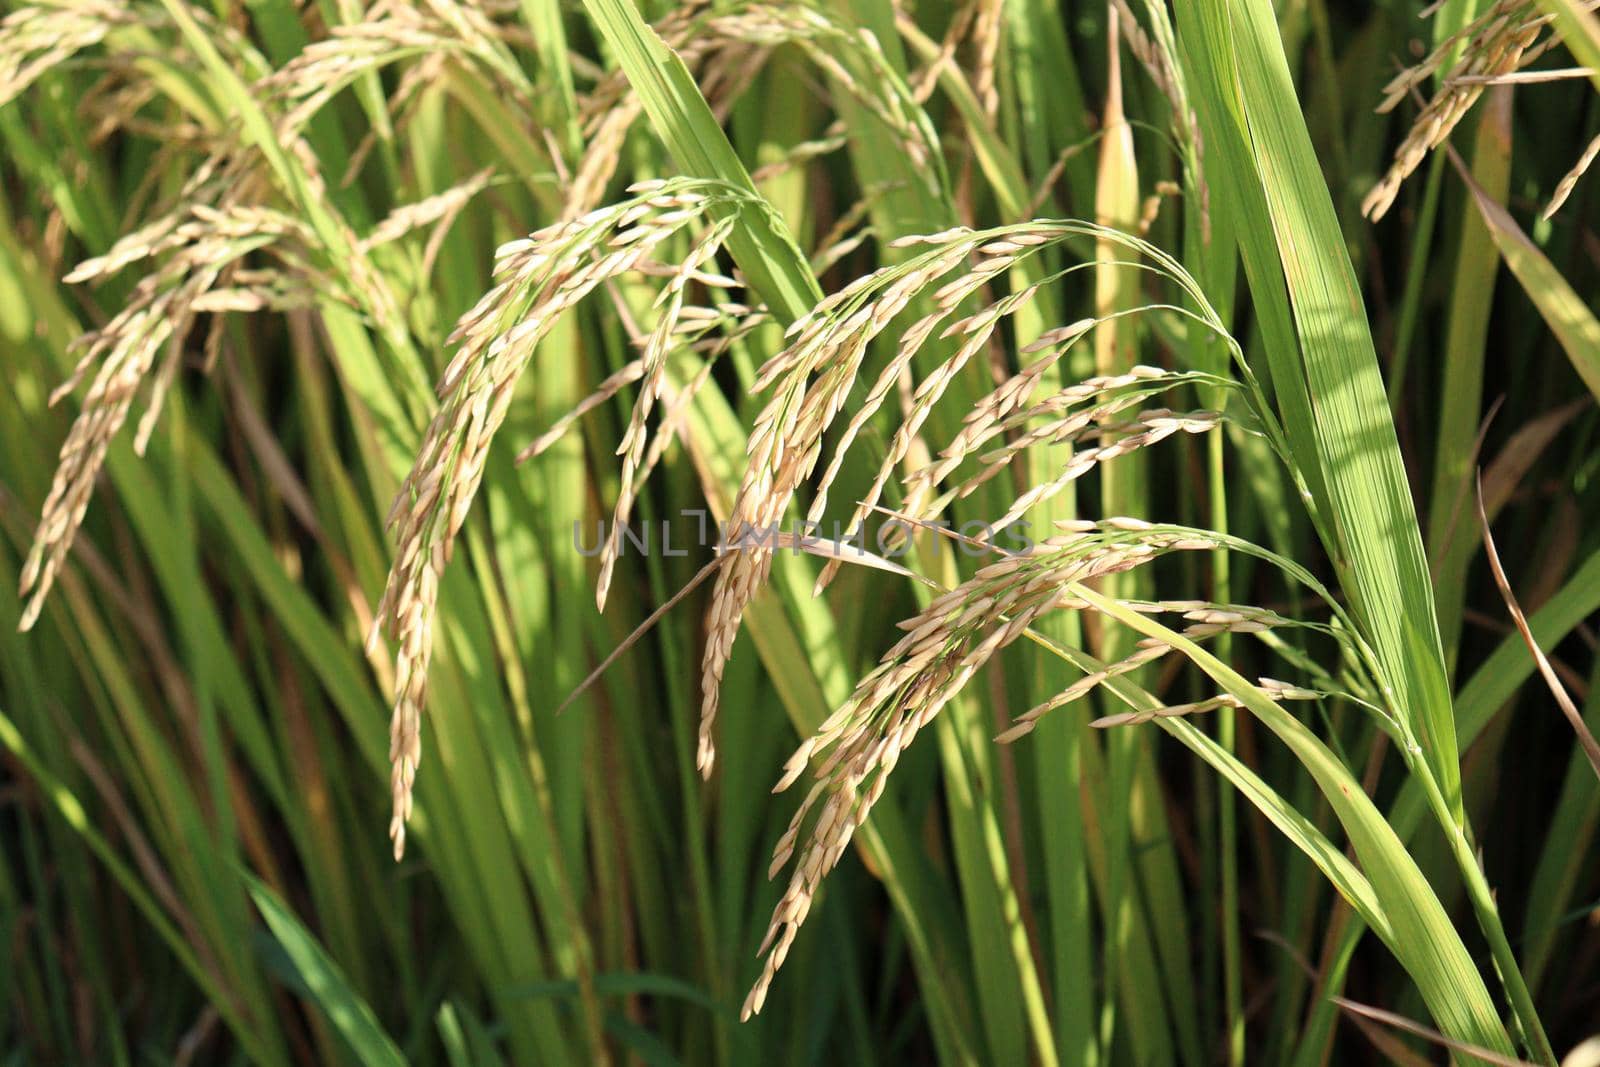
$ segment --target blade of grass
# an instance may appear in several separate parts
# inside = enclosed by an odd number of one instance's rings
[[[1211,90],[1224,95],[1212,108],[1212,122],[1232,127],[1221,152],[1243,154],[1234,171],[1261,189],[1266,211],[1247,218],[1241,228],[1257,232],[1245,249],[1247,265],[1270,246],[1285,281],[1315,443],[1315,464],[1326,480],[1327,499],[1321,502],[1333,538],[1329,547],[1359,618],[1366,623],[1398,715],[1416,734],[1426,766],[1438,782],[1455,821],[1461,821],[1458,754],[1431,589],[1416,521],[1358,287],[1318,163],[1297,106],[1270,10],[1256,0],[1216,0],[1198,7],[1204,19],[1194,49],[1203,48],[1220,73]],[[1276,287],[1257,296],[1276,300]],[[1266,275],[1272,266],[1262,263],[1255,274]]]
[[[1550,261],[1526,235],[1507,211],[1468,174],[1458,155],[1447,145],[1450,158],[1465,182],[1494,242],[1510,268],[1571,361],[1573,367],[1593,395],[1600,398],[1600,321]]]
[[[1305,126],[1297,111],[1271,9],[1258,0],[1215,0],[1200,7],[1192,53],[1203,53],[1218,75],[1207,83],[1208,95],[1221,96],[1203,111],[1219,133],[1223,155],[1240,155],[1233,172],[1259,182],[1268,212],[1248,225],[1269,232],[1289,293],[1312,410],[1318,462],[1327,478],[1334,564],[1376,651],[1386,697],[1407,737],[1408,757],[1436,812],[1493,952],[1523,1035],[1540,1058],[1553,1059],[1480,868],[1465,835],[1455,723],[1421,541],[1356,282]],[[1474,1002],[1475,990],[1445,993],[1457,1023],[1480,1025],[1487,1005]],[[1246,261],[1262,253],[1265,239],[1246,244]],[[1479,1033],[1451,1033],[1463,1041],[1482,1042]],[[1276,300],[1279,290],[1271,286],[1257,297]]]
[[[267,886],[249,875],[241,874],[256,905],[273,936],[286,953],[311,1000],[329,1019],[362,1063],[382,1067],[404,1065],[407,1060],[378,1022],[370,1006],[352,990],[339,968],[313,936]]]
[[[1456,701],[1461,739],[1469,747],[1537,667],[1520,633],[1507,636],[1460,690]],[[1557,643],[1588,616],[1600,609],[1600,552],[1596,552],[1569,578],[1567,582],[1529,621],[1531,631],[1540,645]],[[1295,1062],[1302,1067],[1323,1062],[1337,1010],[1325,998],[1316,1005],[1304,1029]],[[1411,841],[1421,825],[1425,809],[1421,785],[1414,780],[1407,783],[1387,815],[1402,841]],[[1325,978],[1327,991],[1336,993],[1342,987],[1344,971],[1365,929],[1355,922],[1344,931],[1334,954],[1335,968]]]
[[[197,983],[206,990],[235,1033],[242,1046],[253,1056],[269,1062],[277,1062],[279,1057],[271,1054],[270,1046],[264,1045],[232,1007],[233,1001],[225,991],[216,987],[213,976],[202,966],[185,940],[144,887],[141,879],[125,865],[105,840],[95,831],[81,802],[57,780],[39,760],[12,720],[0,711],[0,743],[18,759],[39,784],[56,813],[78,834],[136,906],[146,920],[153,926]]]

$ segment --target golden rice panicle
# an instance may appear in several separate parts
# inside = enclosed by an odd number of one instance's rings
[[[268,74],[255,85],[260,94],[271,99],[281,115],[277,124],[284,139],[295,137],[316,114],[362,73],[409,57],[423,57],[407,71],[423,70],[434,80],[446,72],[440,61],[470,64],[499,90],[531,106],[537,94],[501,38],[500,27],[478,10],[445,0],[431,0],[425,5],[379,0],[360,21],[333,26],[327,38],[310,43],[286,64]]]
[[[775,791],[787,789],[815,764],[815,782],[775,847],[770,877],[792,861],[795,867],[762,944],[763,967],[743,1006],[743,1018],[758,1013],[824,878],[879,798],[901,753],[916,735],[995,653],[1021,637],[1038,617],[1053,610],[1082,610],[1087,604],[1060,593],[1064,585],[1133,569],[1166,551],[1212,550],[1219,543],[1196,531],[1160,528],[1133,518],[1079,525],[1026,554],[1006,556],[988,565],[960,587],[936,598],[921,614],[901,625],[906,632],[840,708],[790,757]],[[1225,632],[1259,632],[1288,622],[1266,609],[1190,601],[1128,602],[1136,610],[1181,612],[1191,623],[1186,634],[1199,640]],[[1018,721],[1001,739],[1010,741],[1032,730],[1038,715],[1169,651],[1161,642],[1145,641],[1126,660],[1084,680],[1055,701]],[[1272,699],[1309,699],[1321,694],[1264,678],[1261,683]],[[1167,711],[1178,715],[1229,704],[1226,697]],[[808,839],[795,858],[801,830],[813,809],[818,811]]]
[[[1088,228],[1075,224],[1035,222],[980,232],[962,227],[896,240],[896,247],[930,246],[919,255],[863,276],[825,299],[789,329],[789,346],[758,371],[756,389],[773,388],[773,396],[753,425],[745,473],[729,520],[730,550],[737,554],[720,572],[712,596],[701,675],[702,711],[697,747],[697,767],[708,776],[715,758],[714,734],[722,674],[745,609],[771,568],[771,549],[761,541],[781,521],[799,485],[812,474],[820,458],[824,434],[842,408],[859,371],[866,347],[926,290],[941,282],[931,294],[932,310],[904,329],[893,357],[869,389],[865,402],[850,420],[820,481],[806,521],[821,522],[831,485],[859,431],[909,374],[911,362],[942,324],[941,339],[958,338],[952,349],[909,390],[903,418],[874,480],[851,517],[846,538],[858,535],[932,412],[958,374],[987,346],[1004,319],[1032,300],[1036,290],[1029,286],[962,315],[968,300],[1010,272],[1017,262]],[[1133,238],[1119,238],[1155,260],[1157,270],[1180,279],[1181,270]],[[820,572],[819,589],[837,572],[839,561],[832,561]],[[1150,427],[1152,434],[1165,435],[1177,427]],[[1100,458],[1111,458],[1137,443]]]
[[[304,249],[314,242],[299,221],[269,209],[234,205],[220,208],[194,203],[123,238],[103,255],[86,261],[67,275],[67,282],[96,281],[132,264],[166,256],[162,264],[137,282],[122,309],[104,325],[81,336],[73,345],[83,352],[71,376],[51,394],[51,403],[59,402],[93,373],[79,413],[61,447],[57,467],[19,583],[19,594],[27,600],[18,625],[24,631],[34,625],[87,512],[94,485],[111,444],[142,392],[146,406],[135,436],[135,449],[142,453],[152,433],[166,392],[175,378],[189,333],[197,314],[256,309],[274,300],[292,302],[295,288],[276,272],[255,272],[238,288],[239,261],[247,252],[291,244]]]
[[[667,284],[656,301],[657,322],[645,342],[641,365],[641,380],[639,394],[617,452],[624,458],[611,529],[601,552],[596,589],[597,607],[604,610],[621,544],[634,500],[636,477],[645,458],[648,418],[658,398],[664,395],[667,357],[677,344],[686,288],[692,280],[719,290],[733,286],[732,279],[701,270],[717,253],[734,227],[732,217],[715,223],[671,272]]]
[[[753,5],[727,13],[719,13],[705,20],[702,31],[713,39],[757,45],[769,50],[787,44],[799,50],[811,64],[826,76],[831,86],[846,93],[876,117],[887,135],[895,139],[894,149],[903,153],[926,178],[930,190],[938,187],[942,170],[937,136],[925,112],[910,90],[885,60],[880,43],[870,31],[849,29],[819,10],[798,6],[785,7]],[[745,64],[746,71],[756,64]]]
[[[708,777],[715,763],[714,735],[722,675],[745,610],[770,571],[772,552],[770,538],[801,483],[812,474],[821,455],[823,435],[842,409],[869,345],[931,280],[960,263],[968,250],[962,246],[933,251],[900,268],[884,268],[858,279],[827,298],[789,328],[790,344],[757,372],[756,389],[774,388],[774,395],[755,420],[748,445],[746,468],[729,515],[727,549],[735,555],[720,571],[712,595],[701,671],[702,705],[697,744],[697,768]],[[881,403],[880,389],[872,392]]]
[[[1096,444],[1077,450],[1052,481],[1038,483],[1021,495],[991,527],[1003,529],[1035,505],[1051,497],[1104,462],[1157,443],[1177,433],[1204,434],[1223,420],[1219,412],[1200,410],[1180,414],[1164,408],[1143,409],[1129,419],[1117,421],[1114,416],[1145,401],[1153,394],[1190,378],[1140,366],[1123,375],[1094,378],[1061,391],[1028,408],[1014,409],[1005,392],[1011,381],[974,407],[965,426],[936,459],[909,473],[903,480],[909,498],[922,502],[906,512],[917,520],[936,518],[952,501],[964,498],[1008,468],[1015,459],[1034,446]],[[977,461],[978,469],[936,496],[932,492],[971,458]],[[998,449],[979,451],[983,445],[997,437],[1006,438]],[[1091,407],[1078,407],[1086,398],[1098,401]],[[1107,395],[1128,386],[1137,387],[1129,391]]]
[[[683,180],[636,184],[636,197],[576,219],[557,222],[526,238],[503,245],[496,254],[495,285],[459,321],[449,341],[459,347],[437,387],[441,403],[427,430],[415,462],[400,488],[387,520],[396,537],[396,555],[367,641],[370,650],[384,631],[396,639],[396,679],[391,731],[393,810],[390,831],[397,859],[403,852],[420,749],[421,710],[424,706],[438,584],[482,478],[490,443],[504,420],[517,385],[536,348],[560,316],[604,282],[645,266],[656,247],[735,194],[719,184]]]
[[[1176,433],[1201,434],[1210,431],[1221,421],[1217,412],[1199,411],[1179,414],[1163,408],[1140,412],[1133,420],[1117,425],[1103,425],[1091,431],[1100,442],[1075,453],[1055,478],[1035,485],[1018,495],[1007,510],[993,525],[997,528],[1007,527],[1022,518],[1030,509],[1054,496],[1095,467],[1160,442]],[[991,465],[979,478],[991,477],[996,467]],[[1075,441],[1082,433],[1067,435],[1065,440]],[[960,493],[970,492],[971,488],[963,486]],[[1009,461],[1008,457],[999,461],[1000,466]]]
[[[49,0],[17,8],[0,21],[0,106],[7,104],[53,67],[83,50],[99,43],[117,28],[136,23],[139,18],[124,5],[97,0]]]
[[[1387,113],[1443,67],[1459,46],[1461,57],[1451,66],[1396,151],[1392,165],[1362,202],[1362,213],[1374,221],[1385,216],[1403,184],[1429,152],[1443,143],[1489,84],[1526,66],[1556,44],[1554,36],[1541,41],[1551,22],[1528,0],[1499,0],[1482,15],[1440,44],[1421,62],[1397,75],[1387,86],[1379,111]]]
[[[420,228],[452,219],[475,197],[489,185],[494,175],[494,168],[488,167],[437,194],[395,208],[360,241],[359,248],[364,251],[395,241]]]
[[[1244,709],[1244,702],[1231,694],[1220,694],[1203,700],[1163,706],[1148,710],[1124,712],[1101,717],[1090,722],[1090,726],[1101,729],[1142,724],[1156,719],[1182,717],[1205,713],[1223,708]],[[1259,677],[1257,687],[1266,698],[1275,702],[1315,700],[1334,695],[1297,686],[1268,677]]]
[[[1188,623],[1181,632],[1186,639],[1199,643],[1224,634],[1247,634],[1262,633],[1291,623],[1270,610],[1244,605],[1222,605],[1191,601],[1121,601],[1122,606],[1146,614],[1177,613]],[[1010,727],[995,738],[998,743],[1011,743],[1031,732],[1045,714],[1083,699],[1107,682],[1162,659],[1172,651],[1172,646],[1157,638],[1145,637],[1137,642],[1133,651],[1122,659],[1086,675],[1059,693],[1014,718]],[[1164,541],[1169,548],[1189,548],[1203,550],[1205,541],[1188,535]],[[1087,602],[1064,595],[1056,604],[1061,609],[1084,610],[1089,608]]]
[[[1155,273],[1165,275],[1194,294],[1194,284],[1176,263],[1139,239],[1110,230],[1065,222],[1034,222],[982,232],[962,229],[898,240],[896,246],[935,245],[937,250],[909,263],[943,275],[972,255],[975,261],[933,293],[935,311],[903,333],[900,349],[868,397],[881,398],[893,378],[909,369],[910,359],[932,337],[934,328],[963,308],[962,304],[1024,258],[1075,235],[1102,235],[1147,259]],[[907,457],[931,412],[959,371],[988,343],[1001,323],[1035,298],[1035,286],[1028,286],[946,323],[939,337],[963,339],[949,356],[927,373],[909,394],[902,420],[875,477],[850,518],[845,537],[857,536]],[[906,481],[907,515],[925,518],[954,499],[954,492],[934,500],[933,487],[961,463],[970,445],[1031,398],[1040,379],[1097,322],[1084,320],[1047,332],[1023,350],[1026,356],[1048,351],[981,400],[966,416],[966,428],[939,460],[918,467]],[[1061,392],[1056,403],[1076,403],[1097,393],[1164,379],[1171,385],[1190,378],[1145,366],[1138,366],[1118,379],[1091,379]],[[1103,451],[1072,470],[1066,481],[1079,477],[1096,464],[1190,427],[1152,425],[1149,437]],[[818,523],[828,488],[854,438],[854,424],[844,434],[819,488],[819,500],[807,519]],[[829,561],[818,580],[818,590],[838,572],[838,561]],[[1062,489],[1063,484],[1041,490],[1037,500]],[[1230,386],[1226,379],[1207,377],[1214,385]],[[1215,328],[1209,309],[1201,321]],[[1194,432],[1198,432],[1198,422],[1211,414],[1197,413]],[[1171,416],[1170,411],[1154,411],[1151,416]],[[940,258],[955,253],[954,262]]]
[[[1060,608],[1062,585],[1132,569],[1163,552],[1199,544],[1193,536],[1131,528],[1106,530],[1099,538],[1076,533],[1036,547],[1035,552],[1002,556],[956,588],[937,596],[920,614],[900,624],[905,633],[855,689],[849,699],[790,757],[776,791],[788,788],[811,768],[815,783],[774,849],[770,877],[792,862],[793,871],[761,945],[762,969],[742,1008],[743,1019],[758,1013],[826,874],[836,865],[856,830],[865,822],[904,750],[997,652],[1019,639],[1043,615]],[[813,809],[817,812],[806,842],[799,844],[801,830]]]
[[[893,475],[918,440],[921,429],[948,388],[973,357],[986,350],[1001,322],[1033,298],[1037,290],[1031,286],[950,321],[970,297],[1014,266],[1019,258],[1034,254],[1061,233],[1049,224],[1031,224],[982,234],[962,229],[896,242],[901,245],[930,244],[936,248],[908,262],[911,273],[895,285],[909,284],[915,294],[975,256],[979,258],[932,294],[934,310],[905,329],[894,357],[877,379],[864,406],[847,428],[821,481],[807,521],[820,523],[827,500],[827,492],[858,432],[897,384],[905,395],[903,419],[873,482],[853,511],[844,536],[857,537]],[[962,341],[913,388],[907,385],[911,363],[943,322],[940,339],[960,337]],[[832,562],[824,568],[816,584],[820,591],[838,571],[839,562]]]
[[[770,319],[764,308],[753,309],[733,301],[720,301],[714,306],[687,305],[679,310],[673,345],[702,356],[701,368],[681,389],[675,389],[663,379],[659,384],[665,411],[635,480],[642,483],[674,440],[687,412],[685,406],[706,382],[716,360]],[[516,455],[518,464],[544,453],[563,437],[579,419],[645,376],[644,359],[634,359],[599,383],[592,392]]]
[[[763,68],[774,49],[791,44],[838,87],[878,117],[910,159],[938,162],[937,138],[929,121],[903,84],[893,77],[856,78],[836,56],[847,51],[881,72],[888,69],[876,41],[868,34],[855,34],[815,9],[756,6],[712,12],[697,3],[678,6],[652,25],[652,29],[687,65],[715,114],[721,117]],[[642,113],[642,102],[620,69],[603,76],[579,102],[579,117],[586,147],[569,187],[569,217],[591,209],[598,202],[621,160],[622,141]],[[820,138],[791,147],[785,158],[765,165],[752,175],[756,183],[843,147],[845,124],[835,121]],[[933,167],[928,169],[930,185],[935,182]]]

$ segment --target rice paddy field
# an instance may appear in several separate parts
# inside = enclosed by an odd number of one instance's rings
[[[0,848],[0,1054],[6,1064],[890,1065],[1600,1064],[1600,322],[1600,17],[1595,0],[807,0],[2,0],[0,28]]]

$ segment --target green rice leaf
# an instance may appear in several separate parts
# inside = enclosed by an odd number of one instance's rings
[[[1189,15],[1189,50],[1212,74],[1202,95],[1220,96],[1201,112],[1220,135],[1207,137],[1229,158],[1229,173],[1259,191],[1265,212],[1241,214],[1244,251],[1258,305],[1274,305],[1286,294],[1300,360],[1288,382],[1281,361],[1274,364],[1274,385],[1281,394],[1304,395],[1323,498],[1316,501],[1340,578],[1380,662],[1386,699],[1414,737],[1458,824],[1462,819],[1458,746],[1428,573],[1416,517],[1358,285],[1326,185],[1295,96],[1270,5],[1258,0],[1209,0]],[[1280,401],[1292,435],[1299,402]],[[1269,239],[1277,263],[1261,263]],[[1306,477],[1315,496],[1319,479]]]
[[[1290,713],[1202,647],[1156,621],[1074,582],[1070,591],[1112,618],[1183,653],[1283,741],[1311,776],[1343,826],[1392,932],[1387,944],[1412,977],[1440,1028],[1449,1036],[1509,1055],[1514,1050],[1482,977],[1435,892],[1395,832],[1341,760]]]
[[[729,249],[756,289],[784,322],[795,320],[820,299],[821,292],[804,256],[780,217],[760,196],[683,62],[640,17],[631,0],[584,0],[586,9],[617,55],[656,132],[686,174],[724,181],[749,194],[750,201],[738,208],[739,223],[729,240]]]
[[[1595,397],[1600,398],[1600,323],[1590,308],[1538,247],[1527,236],[1509,212],[1463,170],[1462,177],[1495,245],[1567,355],[1574,369]]]
[[[270,888],[250,875],[243,875],[251,896],[273,936],[285,952],[314,1003],[347,1042],[362,1063],[376,1067],[404,1067],[407,1060],[378,1022],[371,1008],[349,985],[341,970],[312,935]]]

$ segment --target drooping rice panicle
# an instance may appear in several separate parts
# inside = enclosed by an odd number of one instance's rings
[[[426,432],[416,462],[398,492],[388,520],[397,540],[396,559],[379,604],[369,646],[384,629],[397,639],[396,692],[391,726],[392,800],[391,836],[397,857],[402,854],[420,751],[420,719],[425,696],[438,582],[481,479],[489,445],[505,417],[516,386],[537,345],[558,318],[601,284],[647,265],[651,253],[665,241],[738,197],[722,184],[682,180],[637,184],[633,198],[573,220],[559,222],[498,249],[495,270],[497,284],[461,318],[449,341],[459,347],[437,388],[441,403]]]
[[[513,56],[507,50],[494,23],[475,10],[446,0],[433,0],[421,5],[381,0],[366,11],[363,20],[333,27],[327,38],[307,45],[295,58],[263,79],[256,88],[280,110],[279,129],[283,137],[295,136],[334,97],[361,76],[380,67],[417,55],[437,59],[456,57],[473,63],[501,89],[530,106],[538,95]]]
[[[874,235],[873,229],[864,223],[878,199],[889,190],[880,189],[863,197],[847,210],[841,213],[829,231],[816,241],[816,250],[810,255],[810,264],[814,273],[821,276]]]
[[[1444,71],[1437,88],[1426,102],[1394,156],[1393,164],[1363,200],[1362,211],[1369,219],[1378,220],[1388,212],[1402,184],[1429,153],[1443,143],[1487,87],[1525,68],[1560,42],[1550,31],[1553,19],[1530,0],[1498,0],[1482,14],[1437,45],[1422,61],[1398,74],[1386,87],[1378,111],[1388,112],[1440,71]],[[1576,6],[1589,12],[1600,6],[1600,0],[1579,0]],[[1459,48],[1460,56],[1450,63]]]
[[[381,220],[360,243],[360,248],[367,250],[397,240],[415,230],[453,217],[469,202],[488,186],[494,174],[493,168],[486,168],[433,196],[398,207]]]
[[[976,353],[983,350],[1002,320],[1033,299],[1034,287],[1026,288],[961,317],[954,318],[970,296],[1026,258],[1080,236],[1101,237],[1140,256],[1146,269],[1170,278],[1203,312],[1172,308],[1225,335],[1195,283],[1174,260],[1138,239],[1090,224],[1039,222],[983,231],[957,228],[941,233],[899,239],[900,246],[930,245],[926,252],[858,279],[825,299],[789,329],[789,345],[758,371],[756,389],[773,388],[774,395],[754,422],[744,477],[729,519],[729,534],[738,556],[720,572],[712,596],[701,674],[702,706],[696,765],[708,775],[714,762],[714,733],[722,673],[744,610],[770,570],[771,550],[760,543],[760,533],[776,529],[802,482],[811,475],[821,455],[823,435],[843,407],[868,346],[923,292],[943,279],[931,295],[934,309],[904,329],[895,351],[851,419],[819,484],[806,517],[808,524],[819,524],[826,509],[828,488],[854,438],[906,374],[913,358],[943,323],[942,337],[961,337],[953,352],[920,378],[871,488],[856,508],[843,538],[856,536],[943,393]],[[824,568],[817,586],[825,584],[840,565],[836,560]],[[1175,425],[1153,431],[1165,435],[1182,427]]]
[[[1276,613],[1249,605],[1218,605],[1199,602],[1154,602],[1120,601],[1125,606],[1142,613],[1174,612],[1190,623],[1180,631],[1184,637],[1200,642],[1225,634],[1258,634],[1293,623]],[[1082,699],[1109,680],[1131,673],[1168,655],[1172,650],[1170,645],[1152,638],[1143,638],[1138,641],[1130,654],[1094,673],[1087,675],[1060,693],[1016,716],[1009,728],[996,737],[997,742],[1010,743],[1032,732],[1042,716]],[[1064,609],[1085,610],[1088,604],[1064,597],[1058,606]]]
[[[985,115],[992,123],[997,118],[999,103],[997,83],[997,69],[1001,38],[1003,0],[977,0],[972,32],[972,39],[976,55],[972,83]]]
[[[762,165],[751,173],[752,181],[759,185],[842,149],[849,142],[844,132],[845,124],[841,121],[836,121],[819,137],[789,147],[782,157]]]
[[[918,431],[956,372],[984,343],[1003,318],[1018,311],[1032,296],[1032,290],[1024,290],[945,328],[944,335],[965,334],[970,340],[957,349],[953,358],[926,378],[913,395],[911,404],[871,487],[852,515],[843,536],[856,537],[907,453]],[[1051,350],[983,398],[966,417],[964,432],[942,455],[944,460],[915,468],[907,475],[906,490],[927,494],[966,455],[967,443],[1025,402],[1053,364],[1098,321],[1090,319],[1045,332],[1024,350],[1026,355]],[[807,522],[820,522],[827,500],[827,491],[859,429],[887,396],[891,376],[901,376],[937,324],[952,312],[945,307],[907,329],[893,363],[887,366],[835,449],[834,457],[820,482]],[[1063,390],[1056,402],[1068,406],[1102,392],[1168,378],[1160,369],[1139,367],[1127,375],[1089,379]],[[980,245],[979,250],[1008,257],[1047,244],[1036,233],[1008,232],[1006,237]],[[824,587],[838,569],[836,564],[824,569],[817,588]],[[962,289],[945,288],[946,299],[961,294],[969,282],[961,280]],[[927,517],[930,499],[912,511],[918,517]],[[1082,264],[1057,273],[1057,279],[1082,268]],[[1065,480],[1078,477],[1094,464],[1090,463]],[[1153,305],[1130,313],[1138,313],[1165,305]],[[1189,379],[1180,376],[1171,378],[1172,384]],[[1163,272],[1164,264],[1151,268]]]
[[[986,414],[968,423],[937,461],[908,472],[903,481],[910,495],[919,495],[920,506],[908,509],[918,519],[936,518],[954,500],[965,498],[1003,471],[1032,446],[1095,443],[1076,452],[1054,479],[1030,486],[993,524],[996,529],[1006,527],[1035,505],[1050,498],[1104,462],[1157,443],[1177,433],[1204,434],[1222,422],[1221,414],[1213,411],[1174,412],[1164,408],[1143,409],[1127,420],[1112,421],[1112,417],[1140,403],[1150,394],[1142,390],[1113,397],[1092,406],[1073,409],[1077,385],[1028,408],[1009,413],[989,423]],[[976,458],[980,468],[938,494],[937,487],[970,458]],[[1148,369],[1158,380],[1174,378],[1147,368],[1136,368],[1134,374],[1108,379],[1111,388],[1127,383]],[[980,453],[983,443],[1001,436],[1010,437],[1000,448]]]
[[[717,14],[706,21],[704,30],[714,36],[771,47],[788,44],[798,48],[815,67],[874,115],[896,141],[894,148],[904,153],[927,178],[930,190],[937,191],[945,182],[936,131],[910,89],[884,59],[880,42],[866,30],[852,31],[820,11],[806,7],[751,4],[730,14]],[[850,63],[858,64],[873,74],[870,82],[852,73]]]
[[[166,257],[134,286],[122,310],[100,327],[83,334],[74,344],[82,353],[72,374],[52,394],[51,403],[58,402],[89,378],[81,409],[61,447],[57,467],[19,583],[19,594],[28,600],[18,624],[23,631],[33,626],[84,518],[95,483],[112,443],[142,392],[145,408],[135,435],[135,449],[143,453],[177,369],[196,315],[255,309],[273,298],[292,303],[299,294],[276,273],[247,279],[244,290],[235,284],[241,258],[260,250],[291,258],[316,244],[306,227],[293,217],[263,208],[232,205],[217,209],[198,202],[147,225],[66,275],[71,283],[99,280],[135,263]]]
[[[46,0],[17,8],[0,20],[0,106],[7,104],[45,73],[85,49],[98,44],[117,28],[139,23],[143,13],[126,5],[96,0]]]
[[[794,753],[774,791],[785,791],[809,770],[816,781],[775,847],[769,877],[793,862],[793,872],[759,950],[766,960],[741,1012],[745,1018],[758,1013],[821,884],[884,791],[889,775],[912,740],[997,652],[1018,640],[1040,616],[1058,609],[1066,584],[1132,570],[1167,552],[1214,548],[1214,543],[1186,532],[1181,536],[1150,529],[1108,529],[1057,536],[1025,553],[1008,555],[979,569],[970,580],[938,596],[918,615],[900,624],[905,633],[847,699]],[[800,833],[814,808],[816,813],[807,842],[799,844]]]
[[[678,6],[653,25],[653,30],[698,76],[699,86],[715,114],[724,113],[763,68],[769,55],[782,45],[793,45],[840,89],[870,111],[901,140],[903,149],[914,158],[934,164],[926,168],[931,183],[940,181],[937,138],[918,101],[888,67],[874,38],[849,31],[823,12],[810,8],[755,4],[714,11],[693,3]],[[582,214],[597,204],[620,159],[621,142],[642,114],[641,102],[619,70],[594,87],[581,104],[581,117],[588,145],[572,185],[568,208]],[[793,147],[784,158],[757,170],[754,180],[761,181],[844,146],[843,123],[835,123],[820,137]],[[845,54],[881,75],[868,83],[852,75],[839,55]]]
[[[656,301],[657,323],[647,337],[641,359],[642,372],[638,399],[616,452],[624,458],[610,532],[601,551],[596,590],[597,607],[604,609],[624,530],[630,517],[634,494],[634,478],[644,458],[647,440],[646,421],[664,387],[667,356],[675,345],[684,304],[684,289],[691,279],[708,280],[700,269],[718,253],[732,229],[732,218],[715,223],[673,269],[665,287]],[[731,284],[731,279],[714,278],[716,288]]]
[[[1244,705],[1240,699],[1228,694],[1221,694],[1200,701],[1167,705],[1152,710],[1112,714],[1092,721],[1091,726],[1102,729],[1143,724],[1161,718],[1172,718],[1196,715],[1224,708],[1242,709]],[[1268,698],[1278,702],[1290,700],[1314,700],[1333,695],[1293,685],[1267,677],[1260,677],[1257,684]]]
[[[579,404],[526,446],[516,457],[519,463],[538,457],[561,439],[579,419],[614,396],[624,388],[640,380],[644,373],[643,361],[635,358],[598,384],[593,392],[586,397]]]
[[[912,97],[919,105],[926,104],[936,91],[941,75],[956,68],[956,53],[961,44],[970,34],[972,25],[977,15],[978,5],[974,2],[958,5],[936,52],[916,74],[912,82]]]

